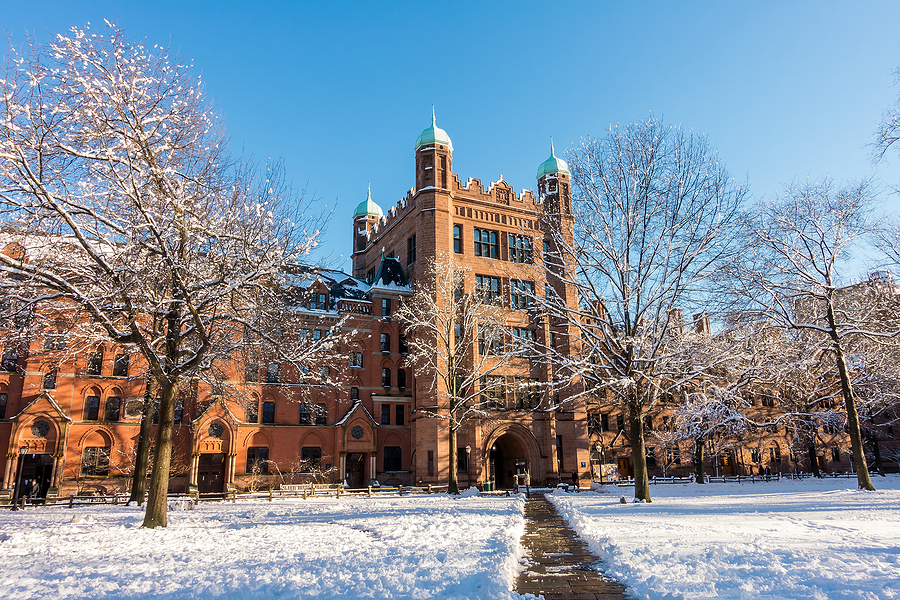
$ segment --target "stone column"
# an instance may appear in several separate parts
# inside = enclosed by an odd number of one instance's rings
[[[346,475],[346,454],[341,454],[340,459],[339,478],[342,482]]]
[[[375,479],[376,473],[376,453],[374,452],[370,454],[370,468],[369,479]]]
[[[4,472],[3,485],[3,489],[11,489],[13,484],[12,479],[14,468],[19,457],[15,454],[8,453],[7,455],[6,468]]]
[[[199,453],[194,453],[191,458],[189,473],[189,486],[196,486],[198,478],[199,458]]]

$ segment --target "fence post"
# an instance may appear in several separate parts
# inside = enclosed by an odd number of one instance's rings
[[[432,484],[428,484],[427,489],[428,493],[431,494],[432,492]]]
[[[69,501],[69,507],[70,509],[73,508],[74,499],[74,495],[72,494],[70,494]]]
[[[307,498],[307,490],[304,488],[302,491],[302,496],[305,501]]]
[[[269,490],[268,498],[269,502],[271,502],[273,498],[273,491],[271,487]]]
[[[336,496],[339,500],[340,497],[341,491],[341,486],[338,486],[337,488],[337,492]]]
[[[368,487],[368,497],[372,498],[372,487],[370,484]]]
[[[236,503],[236,489],[232,489],[231,491],[232,497],[232,502],[233,504]]]

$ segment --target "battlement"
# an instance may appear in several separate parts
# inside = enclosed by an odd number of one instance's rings
[[[452,191],[465,192],[460,196],[483,202],[490,202],[506,206],[514,206],[521,203],[523,208],[534,209],[539,203],[530,189],[523,189],[520,195],[516,195],[511,186],[501,178],[497,181],[491,183],[486,192],[480,179],[470,177],[463,185],[458,176],[453,174],[451,185]]]

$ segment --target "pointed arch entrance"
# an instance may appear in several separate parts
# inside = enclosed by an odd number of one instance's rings
[[[505,424],[497,428],[488,436],[484,451],[487,472],[485,478],[494,482],[494,489],[509,489],[514,487],[517,477],[529,473],[533,483],[544,480],[545,476],[543,464],[540,458],[539,446],[532,432],[518,424]]]

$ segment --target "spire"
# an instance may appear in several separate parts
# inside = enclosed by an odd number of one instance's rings
[[[368,182],[368,186],[367,201],[371,201],[371,182]]]
[[[452,152],[453,149],[451,140],[445,131],[437,127],[436,123],[435,110],[434,105],[432,105],[432,122],[429,128],[426,128],[419,136],[416,141],[415,146],[416,151],[423,146],[428,145],[438,144],[446,146]]]
[[[436,127],[435,108],[433,103],[432,108],[432,127]]]
[[[551,157],[555,157],[555,154],[553,140],[552,136],[550,136],[551,150]]]

